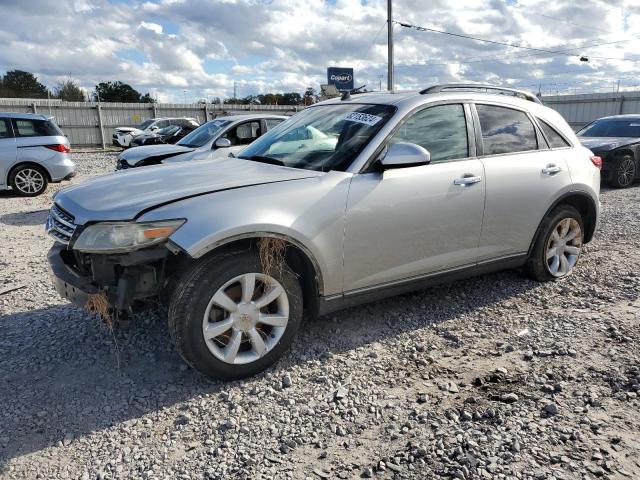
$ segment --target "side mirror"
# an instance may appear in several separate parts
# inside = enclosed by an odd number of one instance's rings
[[[218,138],[215,142],[214,146],[216,147],[214,148],[227,148],[232,146],[232,144],[230,140],[226,138]]]
[[[380,164],[384,170],[389,169],[409,167],[424,165],[429,164],[431,160],[429,151],[419,145],[411,143],[400,142],[388,146],[386,154],[380,162]]]
[[[150,129],[151,132],[154,132],[160,129],[159,128],[158,126],[151,126]]]

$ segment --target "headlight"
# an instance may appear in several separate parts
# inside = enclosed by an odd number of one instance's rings
[[[184,219],[166,221],[137,223],[133,222],[107,222],[94,224],[86,228],[80,235],[74,244],[73,248],[80,251],[92,253],[112,253],[132,251],[163,242],[174,232],[185,223]]]

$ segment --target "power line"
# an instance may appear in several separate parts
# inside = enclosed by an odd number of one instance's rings
[[[557,56],[578,57],[578,55],[567,53],[572,51],[627,42],[632,40],[627,39],[576,47],[569,49],[557,50],[543,49],[485,39],[477,37],[434,29],[396,21],[396,23],[406,28],[411,28],[415,30],[441,34],[493,44],[534,51],[539,53],[514,57],[504,55],[492,58],[487,57],[474,60],[449,62],[443,63],[429,63],[434,66],[440,65],[463,64],[479,63],[486,61],[500,60],[512,58],[516,59],[535,56],[542,56],[550,54]],[[640,60],[630,59],[624,59],[608,57],[594,56],[589,55],[588,58],[640,62]]]
[[[515,44],[485,39],[473,36],[455,33],[411,24],[403,22],[394,21],[394,23],[398,24],[403,27],[415,29],[415,30],[435,33],[467,39],[514,48],[524,49],[532,51],[555,54],[560,52],[544,49],[542,49]],[[567,56],[573,56],[572,54]]]

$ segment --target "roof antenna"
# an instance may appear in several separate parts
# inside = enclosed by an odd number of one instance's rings
[[[351,96],[350,91],[348,90],[347,90],[342,94],[341,101],[350,100]]]

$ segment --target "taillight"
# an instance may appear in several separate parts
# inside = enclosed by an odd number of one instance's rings
[[[599,169],[602,169],[603,161],[602,163],[602,158],[598,156],[591,156],[590,159],[593,164]]]
[[[46,148],[62,153],[68,153],[71,151],[70,147],[64,144],[54,144],[50,145],[45,145]]]

